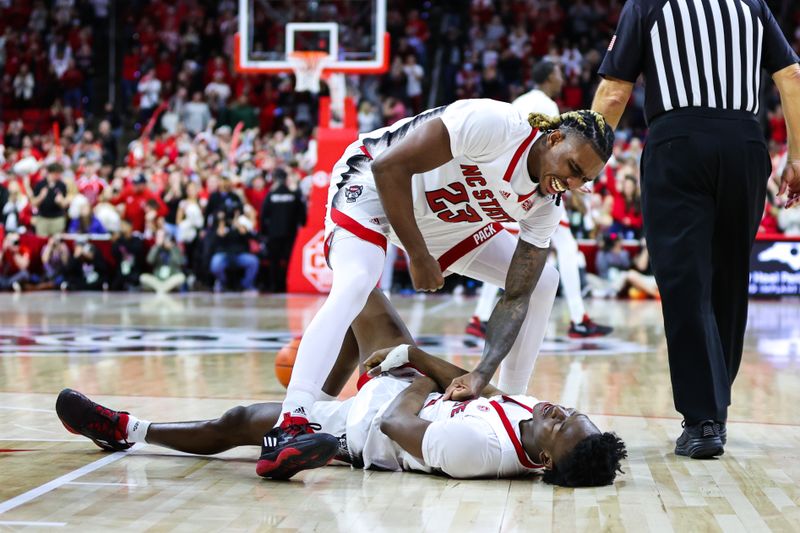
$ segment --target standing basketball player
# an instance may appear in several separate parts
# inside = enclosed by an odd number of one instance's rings
[[[789,161],[782,177],[780,192],[790,191],[787,208],[800,202],[800,70],[797,59],[764,0],[629,0],[622,10],[618,27],[598,72],[605,78],[598,88],[593,106],[616,128],[638,75],[645,75],[645,112],[651,129],[642,158],[642,204],[647,244],[661,296],[675,407],[684,416],[684,429],[676,443],[675,454],[698,458],[714,457],[725,452],[727,411],[731,401],[731,388],[741,361],[748,306],[749,262],[753,243],[763,212],[771,159],[755,114],[760,108],[761,65],[772,75],[780,92],[789,132]]]
[[[292,458],[293,465],[301,465],[305,456],[312,468],[321,456],[313,441],[318,440],[323,449],[328,436],[311,432],[306,413],[317,398],[350,326],[380,278],[388,238],[408,252],[411,278],[417,291],[434,291],[442,287],[447,270],[505,287],[506,291],[490,319],[482,362],[474,371],[458,379],[458,393],[470,398],[480,393],[504,358],[499,384],[502,389],[514,394],[526,391],[538,350],[543,338],[558,283],[558,273],[546,264],[550,237],[561,218],[554,199],[567,190],[581,187],[599,173],[612,151],[613,133],[599,114],[586,111],[568,113],[559,117],[523,116],[509,104],[490,100],[465,100],[406,119],[386,128],[362,135],[346,151],[333,170],[326,221],[326,245],[333,274],[332,290],[303,336],[278,425],[265,437],[272,445],[265,448],[264,457],[274,466],[258,472],[266,478],[282,470],[282,460]],[[520,222],[519,241],[502,230],[501,222]],[[302,436],[303,447],[296,444]]]
[[[551,238],[551,244],[557,255],[561,287],[570,313],[570,326],[567,335],[574,338],[598,337],[610,334],[613,328],[595,323],[587,314],[581,294],[580,277],[578,260],[579,248],[570,228],[566,210],[562,205],[561,210],[561,219]],[[532,74],[535,88],[513,100],[512,105],[524,116],[533,113],[555,116],[559,115],[558,105],[554,100],[561,92],[563,84],[563,76],[559,65],[548,60],[542,60],[534,66]],[[481,337],[485,336],[485,324],[488,320],[495,303],[498,287],[489,283],[484,283],[476,306],[475,313],[465,332]]]

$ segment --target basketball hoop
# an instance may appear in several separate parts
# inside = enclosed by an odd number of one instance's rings
[[[295,90],[299,92],[306,91],[316,94],[320,92],[320,81],[324,69],[333,59],[327,52],[319,51],[293,51],[288,54],[287,58],[296,77]]]

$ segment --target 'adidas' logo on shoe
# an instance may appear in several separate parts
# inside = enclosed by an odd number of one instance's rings
[[[265,435],[263,441],[264,439],[264,446],[267,447],[273,447],[277,446],[278,440],[274,437],[269,436]]]

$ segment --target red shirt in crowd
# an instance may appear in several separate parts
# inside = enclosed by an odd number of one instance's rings
[[[250,187],[245,187],[244,192],[247,201],[257,212],[256,218],[257,224],[260,220],[263,203],[265,198],[269,192],[268,186],[258,190]]]
[[[128,53],[123,57],[122,72],[122,78],[127,81],[136,81],[140,75],[141,57],[138,55],[132,53]]]
[[[769,122],[771,133],[771,139],[779,144],[784,144],[787,140],[787,131],[784,115],[770,114]]]
[[[173,62],[168,58],[160,61],[156,64],[155,71],[156,76],[162,83],[166,83],[171,81],[173,77],[174,73],[174,69]]]
[[[91,205],[94,206],[107,184],[103,179],[96,175],[88,176],[84,175],[76,180],[76,185],[80,193],[85,196]]]
[[[0,265],[0,271],[6,276],[10,276],[18,273],[20,270],[15,260],[15,255],[20,254],[30,259],[30,252],[27,247],[20,245],[16,253],[11,250],[6,250],[3,255],[2,267]]]
[[[643,218],[641,213],[640,202],[636,202],[630,206],[626,204],[625,197],[622,192],[617,189],[616,178],[616,171],[608,165],[605,170],[605,181],[598,190],[597,186],[595,190],[602,193],[602,186],[605,185],[606,190],[613,198],[613,202],[611,214],[614,221],[631,228],[635,230],[641,230],[643,226]]]
[[[773,234],[777,233],[781,233],[778,223],[777,218],[773,214],[768,200],[765,205],[765,209],[764,214],[759,226],[758,231],[760,233]]]
[[[614,194],[614,200],[611,214],[614,220],[625,226],[629,227],[636,230],[641,230],[643,225],[643,219],[639,205],[626,206],[625,197],[620,193]]]
[[[125,209],[124,218],[130,222],[134,231],[142,232],[145,227],[145,206],[149,200],[154,200],[158,205],[158,215],[164,217],[167,213],[167,208],[159,196],[149,189],[144,188],[137,191],[135,186],[131,185],[127,185],[119,195],[111,201],[112,205],[125,204]]]

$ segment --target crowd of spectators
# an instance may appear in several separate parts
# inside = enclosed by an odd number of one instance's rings
[[[316,100],[307,93],[295,93],[291,76],[247,76],[238,74],[232,66],[235,2],[141,0],[117,5],[121,44],[117,100],[97,101],[98,71],[109,18],[109,0],[39,0],[0,5],[0,115],[0,220],[3,248],[0,257],[0,290],[31,288],[150,290],[161,292],[199,287],[214,290],[285,290],[287,261],[297,230],[304,222],[310,171],[316,163]],[[463,0],[444,6],[410,0],[390,2],[386,24],[391,36],[391,65],[386,75],[348,77],[348,90],[358,101],[358,129],[364,132],[390,124],[426,108],[433,92],[443,104],[459,98],[488,97],[509,101],[532,88],[532,65],[544,58],[559,64],[565,81],[558,103],[562,111],[589,106],[597,80],[596,71],[619,16],[622,0]],[[590,194],[567,196],[571,228],[577,237],[599,240],[601,249],[611,251],[616,240],[642,238],[642,218],[639,203],[639,162],[646,130],[642,117],[642,92],[637,89],[622,123],[614,156]],[[786,132],[779,100],[766,83],[765,122],[776,172],[785,151]],[[782,211],[772,188],[762,227],[763,232],[800,234],[800,211]],[[788,27],[800,28],[800,10],[783,12]],[[432,9],[440,9],[436,27],[432,27]],[[796,48],[800,48],[800,29],[794,35]]]

